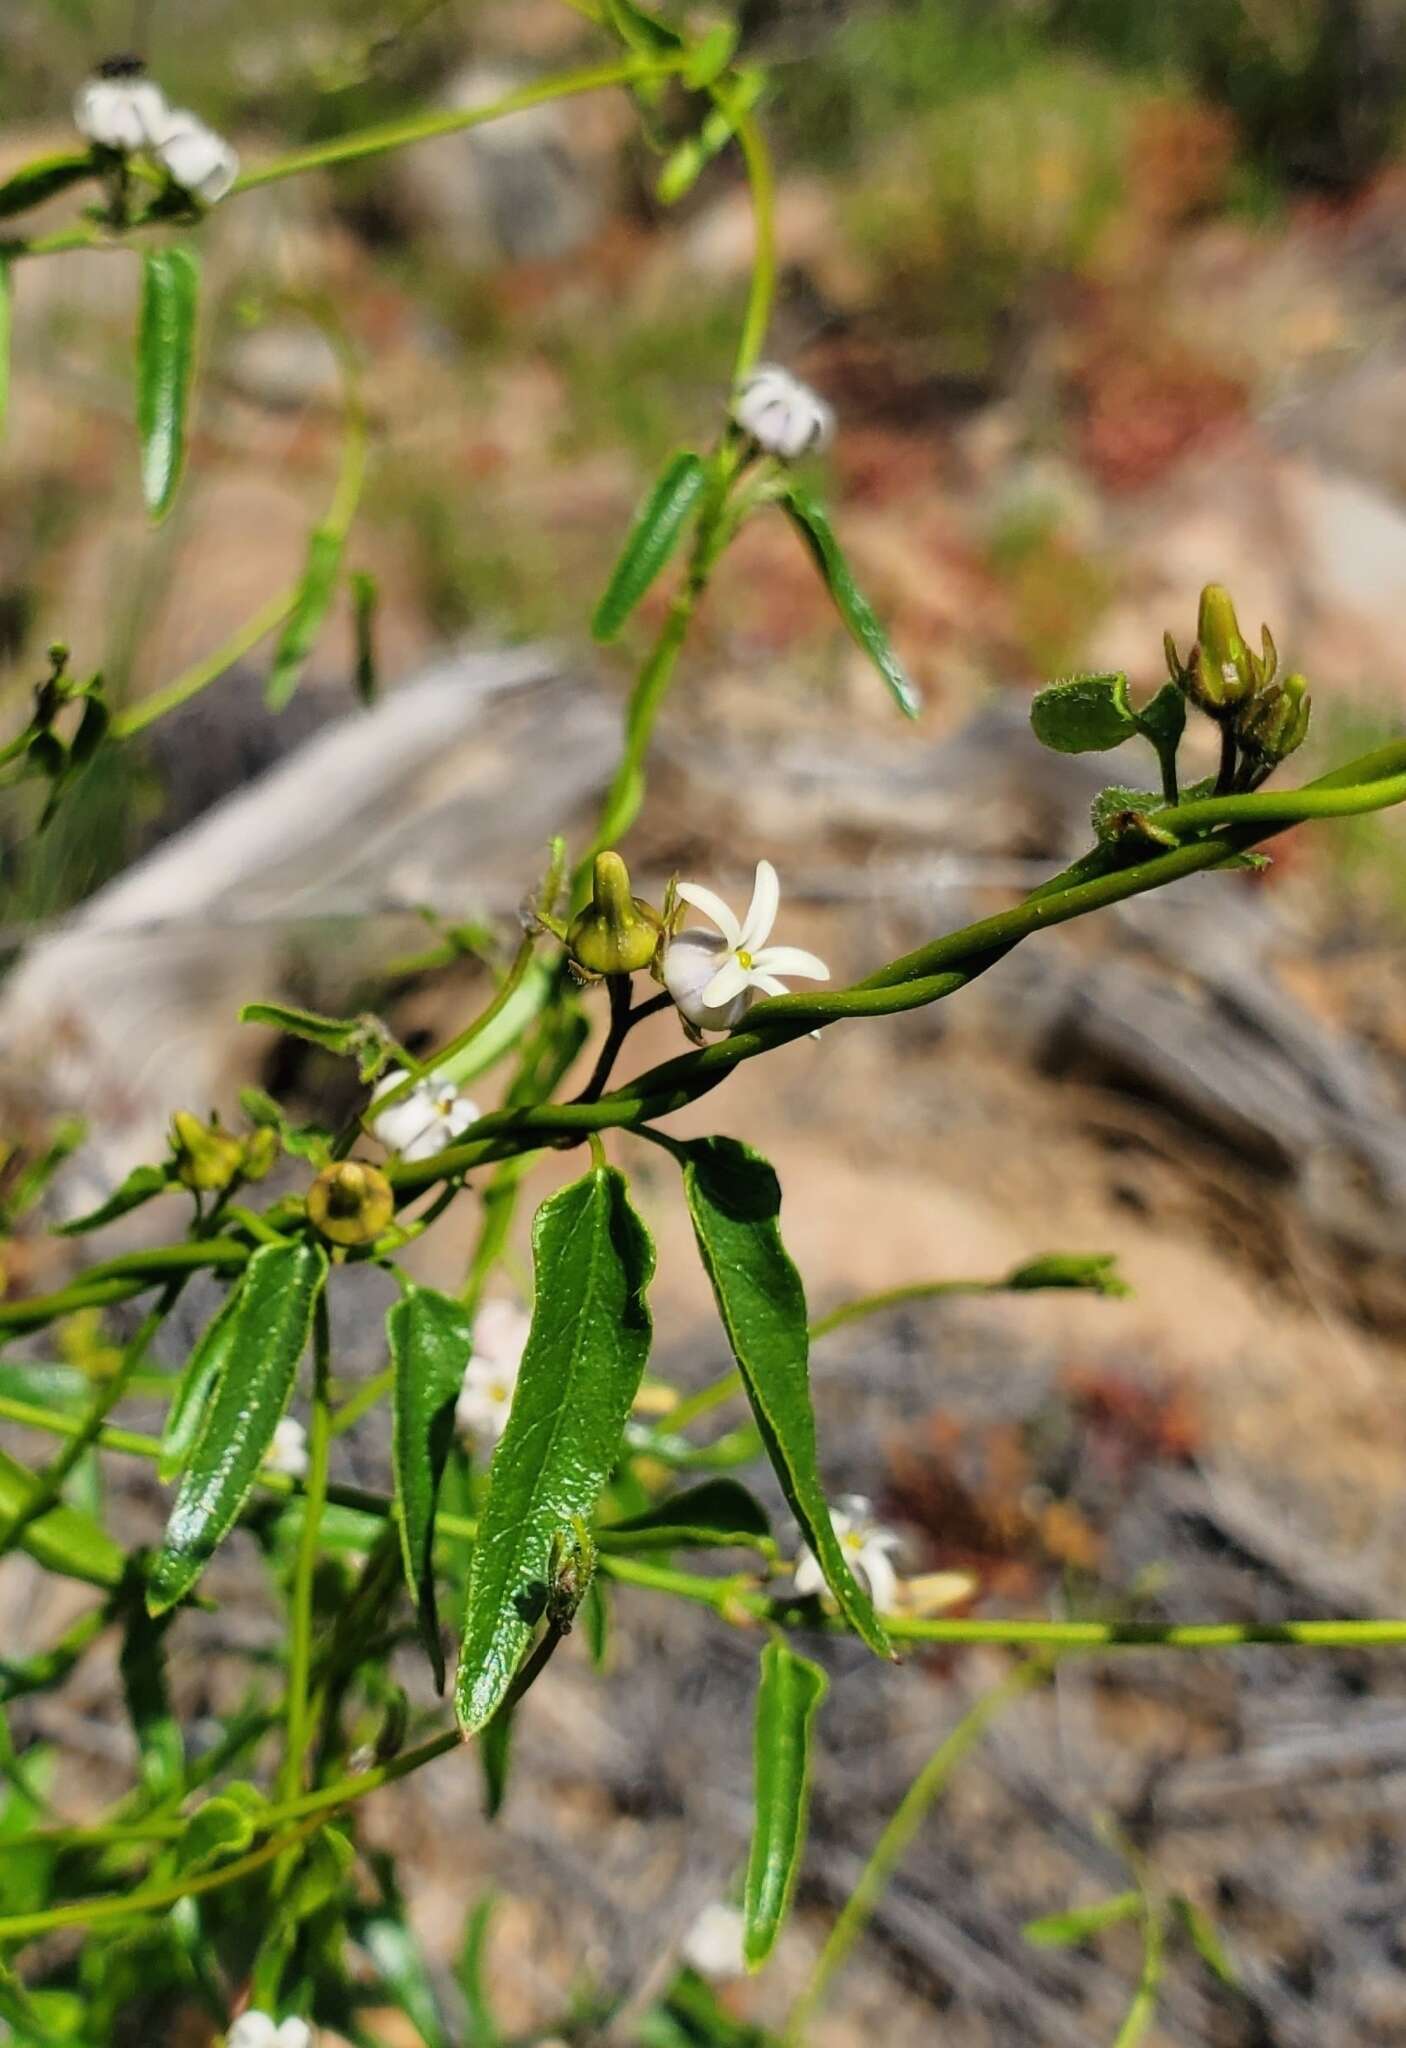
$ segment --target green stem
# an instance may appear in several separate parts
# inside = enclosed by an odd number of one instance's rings
[[[90,1306],[104,1305],[139,1294],[179,1273],[188,1273],[207,1267],[230,1272],[242,1269],[249,1257],[249,1248],[229,1238],[193,1241],[119,1256],[91,1267],[78,1281],[54,1293],[13,1301],[0,1301],[0,1333],[15,1333],[47,1325],[59,1317]]]
[[[274,598],[242,625],[222,646],[177,677],[172,683],[127,708],[113,720],[112,735],[120,740],[130,738],[203,691],[255,648],[268,635],[284,622],[296,602],[300,590],[295,586]]]
[[[318,1296],[314,1320],[314,1382],[305,1501],[291,1597],[286,1743],[282,1781],[286,1800],[295,1798],[302,1786],[307,1738],[312,1647],[314,1579],[318,1560],[321,1516],[327,1495],[330,1428],[328,1389],[331,1367],[330,1326],[325,1288]]]
[[[1011,1704],[1049,1679],[1054,1665],[1051,1658],[1036,1658],[1022,1665],[1005,1681],[984,1695],[940,1744],[914,1780],[876,1844],[860,1878],[833,1926],[807,1983],[791,2010],[783,2039],[789,2048],[799,2048],[835,1976],[841,1970],[929,1811],[968,1752],[981,1741],[992,1722]]]
[[[1143,1966],[1136,1993],[1111,2048],[1132,2048],[1141,2041],[1156,2015],[1164,1968],[1165,1930],[1161,1912],[1153,1902],[1145,1901],[1142,1917],[1144,1948]]]
[[[775,180],[769,151],[762,131],[753,114],[747,113],[736,124],[735,132],[743,157],[750,186],[755,226],[755,245],[748,303],[735,359],[734,382],[740,384],[756,365],[765,342],[775,298],[777,271]]]

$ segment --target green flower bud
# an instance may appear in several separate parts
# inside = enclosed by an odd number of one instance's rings
[[[394,1195],[388,1178],[377,1168],[362,1161],[348,1160],[330,1165],[317,1176],[307,1194],[307,1215],[322,1235],[338,1246],[359,1246],[372,1242],[387,1229],[394,1215]]]
[[[655,956],[662,928],[662,918],[649,904],[632,895],[627,867],[616,852],[603,852],[595,858],[592,903],[573,920],[567,935],[567,946],[573,960],[588,976],[627,974],[648,967]]]
[[[1250,697],[1256,685],[1255,663],[1240,632],[1233,601],[1225,587],[1212,584],[1203,589],[1198,616],[1198,638],[1183,684],[1194,703],[1213,717],[1222,717]]]
[[[276,1162],[280,1151],[280,1140],[277,1130],[269,1126],[261,1126],[243,1141],[242,1173],[245,1179],[255,1181],[263,1179]]]
[[[226,1190],[242,1172],[245,1149],[241,1140],[221,1130],[217,1121],[205,1124],[188,1111],[177,1111],[172,1118],[170,1140],[177,1177],[191,1190],[213,1192]]]
[[[1290,674],[1281,684],[1271,685],[1257,695],[1245,709],[1237,725],[1237,736],[1245,749],[1271,766],[1279,763],[1300,746],[1307,734],[1311,711],[1311,698],[1306,680],[1301,674]]]

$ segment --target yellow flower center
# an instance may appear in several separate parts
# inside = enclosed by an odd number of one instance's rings
[[[736,956],[739,964],[747,971],[752,971],[754,964],[753,957],[751,953],[743,949],[739,949]]]

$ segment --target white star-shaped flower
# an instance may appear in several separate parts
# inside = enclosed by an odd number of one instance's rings
[[[482,1441],[497,1442],[505,1431],[530,1326],[530,1318],[513,1304],[504,1300],[486,1301],[475,1319],[472,1350],[456,1405],[456,1425],[461,1433]]]
[[[888,1554],[901,1544],[898,1534],[873,1520],[870,1502],[859,1495],[844,1496],[839,1506],[831,1511],[831,1522],[851,1572],[868,1591],[875,1608],[881,1613],[894,1612],[898,1595],[898,1577]],[[796,1593],[802,1597],[824,1593],[827,1584],[818,1561],[808,1547],[804,1547],[793,1578]]]
[[[269,1450],[262,1462],[266,1471],[301,1480],[306,1476],[309,1463],[306,1428],[295,1417],[285,1416],[277,1422]]]
[[[405,1070],[397,1068],[388,1073],[372,1100],[370,1126],[374,1137],[409,1163],[429,1159],[454,1142],[481,1115],[477,1104],[442,1077],[432,1074],[423,1077],[398,1101],[376,1114],[376,1103],[409,1078]]]
[[[228,193],[239,173],[239,157],[232,145],[189,110],[173,110],[153,142],[153,153],[176,185],[206,206],[213,206]]]
[[[268,2014],[250,2009],[236,2020],[226,2036],[226,2048],[311,2048],[313,2034],[307,2023],[300,2018],[290,2017],[277,2025]]]
[[[737,390],[732,407],[733,417],[764,452],[791,462],[827,444],[834,430],[834,418],[831,408],[809,387],[779,365],[760,365]]]
[[[118,61],[86,81],[75,96],[73,111],[75,125],[85,140],[99,147],[126,155],[153,148],[171,118],[162,89],[145,76],[139,63]]]
[[[692,926],[669,939],[664,950],[663,975],[665,985],[684,1018],[697,1029],[730,1030],[758,997],[788,994],[785,975],[828,981],[829,969],[815,954],[793,947],[767,945],[779,907],[779,882],[773,865],[764,859],[757,864],[753,897],[745,918],[740,923],[728,905],[710,889],[694,884],[678,884],[679,898],[708,917],[717,928],[716,934]]]

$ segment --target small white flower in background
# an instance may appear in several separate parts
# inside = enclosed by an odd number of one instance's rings
[[[309,1462],[305,1426],[295,1418],[286,1416],[277,1423],[269,1450],[263,1462],[265,1470],[295,1479],[306,1477]]]
[[[704,1908],[686,1934],[681,1949],[683,1960],[701,1976],[712,1979],[735,1978],[746,1974],[744,1950],[744,1919],[740,1911],[722,1901],[715,1901]]]
[[[691,883],[678,885],[679,898],[708,917],[718,929],[716,933],[690,927],[666,941],[662,970],[665,986],[684,1018],[698,1029],[729,1030],[759,996],[788,994],[785,975],[828,981],[829,969],[817,956],[799,948],[767,945],[779,908],[779,882],[773,865],[764,859],[757,864],[753,897],[745,918],[740,923],[728,905],[711,890]]]
[[[169,114],[168,119],[153,143],[153,153],[175,184],[206,206],[213,206],[229,192],[239,172],[239,157],[232,145],[188,110],[177,110]]]
[[[278,2025],[265,2013],[251,2009],[237,2019],[226,2036],[226,2048],[311,2048],[313,2034],[307,2022],[291,2016]]]
[[[898,1578],[888,1554],[899,1546],[900,1538],[895,1532],[874,1521],[869,1500],[859,1496],[846,1496],[831,1513],[832,1525],[850,1569],[868,1591],[876,1609],[881,1613],[894,1611],[898,1594]],[[806,1596],[824,1593],[826,1584],[821,1567],[809,1548],[804,1547],[793,1578],[797,1595]]]
[[[376,1139],[409,1163],[429,1159],[459,1137],[481,1115],[478,1106],[451,1082],[432,1074],[421,1079],[398,1101],[376,1115],[376,1102],[408,1079],[405,1069],[390,1070],[371,1103],[371,1130]]]
[[[834,416],[830,407],[809,387],[779,365],[760,365],[738,389],[732,405],[733,418],[764,452],[791,462],[825,445],[834,433]]]
[[[85,140],[102,148],[128,154],[155,147],[170,118],[167,102],[159,87],[144,75],[144,68],[137,59],[113,59],[82,85],[75,98],[73,110],[75,125]]]
[[[484,1304],[474,1322],[472,1350],[456,1405],[456,1425],[463,1434],[496,1443],[505,1430],[530,1326],[530,1317],[510,1302],[495,1299]]]

